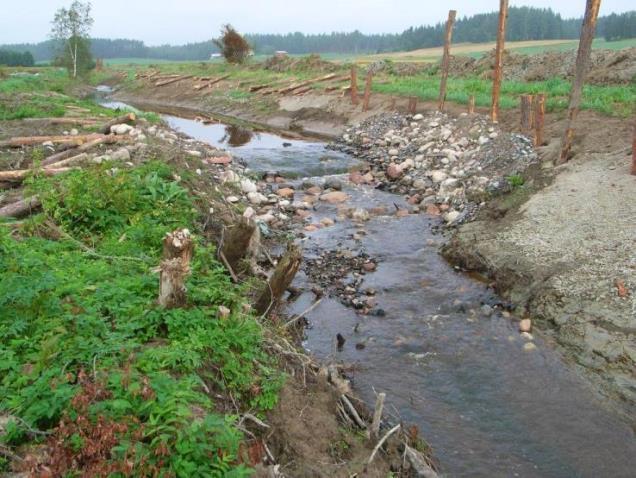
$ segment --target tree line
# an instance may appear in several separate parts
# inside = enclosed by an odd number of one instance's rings
[[[439,23],[435,25],[412,27],[399,34],[364,34],[358,31],[346,33],[337,32],[307,35],[299,32],[284,34],[248,34],[244,37],[252,46],[256,54],[271,54],[280,50],[295,54],[318,53],[335,53],[358,54],[404,51],[443,45],[445,24]],[[211,54],[219,51],[213,40],[183,45],[146,46],[143,41],[122,39],[97,39],[91,39],[91,52],[95,58],[137,58],[194,61],[207,60]],[[565,19],[552,10],[528,7],[510,7],[506,36],[509,41],[557,39],[575,39],[579,37],[582,19]],[[491,12],[457,19],[452,41],[457,42],[481,43],[496,40],[498,12]],[[636,12],[632,11],[621,14],[614,14],[599,18],[597,35],[611,41],[636,37]],[[53,59],[54,51],[52,40],[37,44],[23,44],[6,46],[11,50],[18,52],[30,51],[37,62]]]
[[[33,55],[29,51],[25,51],[21,52],[9,50],[0,49],[0,66],[12,66],[10,67],[18,66],[29,67],[34,66],[35,62]]]

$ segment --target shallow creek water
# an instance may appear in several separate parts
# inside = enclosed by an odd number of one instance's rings
[[[308,317],[305,347],[318,358],[330,358],[335,353],[337,359],[355,365],[354,384],[359,394],[372,405],[375,392],[387,392],[387,412],[419,426],[422,435],[433,448],[442,465],[442,475],[456,477],[636,477],[636,442],[633,428],[612,413],[551,344],[535,332],[536,350],[524,351],[525,340],[519,335],[516,322],[497,313],[490,315],[480,313],[481,304],[497,303],[497,297],[484,285],[454,270],[437,254],[442,238],[432,233],[436,220],[420,214],[401,218],[389,215],[373,217],[364,226],[366,233],[360,241],[352,237],[360,228],[347,220],[309,234],[304,244],[307,259],[327,250],[342,249],[365,252],[379,261],[377,271],[366,275],[363,286],[377,289],[377,304],[386,312],[385,316],[360,316],[334,298],[325,298]],[[344,172],[354,160],[340,153],[325,150],[322,142],[293,141],[268,133],[237,131],[223,124],[205,125],[185,118],[163,117],[173,127],[197,139],[230,150],[256,172],[276,170],[290,177],[311,177]],[[403,198],[367,187],[350,185],[342,178],[351,199],[346,207],[367,207],[403,205]],[[289,313],[301,313],[315,300],[308,277],[301,271],[293,284],[306,291],[289,306]],[[336,207],[319,203],[313,219],[336,218]],[[334,336],[340,332],[347,340],[341,351],[334,352]]]

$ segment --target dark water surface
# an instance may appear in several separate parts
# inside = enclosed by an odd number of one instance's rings
[[[608,409],[602,401],[562,358],[557,350],[535,333],[536,350],[526,351],[515,322],[496,313],[489,315],[481,312],[481,306],[498,300],[483,284],[453,270],[438,254],[441,238],[432,234],[433,219],[417,214],[402,219],[391,215],[372,218],[364,227],[366,234],[358,243],[350,237],[360,228],[348,220],[310,234],[304,245],[306,258],[319,255],[325,250],[342,249],[368,253],[379,261],[377,272],[366,275],[363,287],[376,288],[378,305],[387,312],[384,317],[358,316],[353,309],[344,307],[337,299],[326,299],[310,314],[305,347],[319,358],[332,357],[334,337],[339,332],[348,340],[336,358],[357,365],[354,380],[356,390],[371,404],[374,400],[374,390],[387,392],[387,412],[419,426],[423,437],[430,443],[441,462],[444,477],[558,477],[621,478],[636,477],[636,442],[633,429]],[[346,170],[354,161],[339,153],[326,151],[320,142],[291,141],[269,133],[238,132],[222,124],[209,125],[174,117],[165,117],[169,124],[195,138],[230,150],[256,171],[277,170],[289,176],[321,176]],[[403,204],[403,198],[366,187],[345,186],[352,198],[347,207],[387,206],[394,211],[393,203]],[[306,309],[316,298],[308,291],[289,307],[292,314]],[[336,217],[336,207],[320,204],[314,218]],[[310,291],[312,286],[305,274],[299,273],[294,285]],[[285,149],[282,142],[292,143]]]

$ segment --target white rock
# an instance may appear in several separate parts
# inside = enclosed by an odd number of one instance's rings
[[[235,203],[239,202],[240,199],[236,196],[228,196],[227,198],[226,196],[226,201],[230,203]],[[251,209],[250,207],[249,209]]]
[[[274,215],[270,213],[267,213],[256,217],[255,221],[267,224],[268,224],[272,222],[276,219]]]
[[[121,148],[111,154],[111,158],[112,160],[125,161],[129,161],[131,158],[130,153],[127,148]]]
[[[255,210],[252,207],[248,206],[245,210],[243,214],[243,217],[250,219],[254,217],[256,213],[255,214]]]
[[[247,195],[248,199],[251,204],[258,205],[262,204],[262,203],[267,201],[267,197],[257,192],[249,192]]]
[[[117,135],[125,135],[129,133],[134,129],[132,126],[125,124],[119,124],[111,126],[111,133]]]
[[[77,136],[79,133],[80,132],[76,129],[74,128],[70,130],[70,135],[75,136]]]
[[[482,145],[487,144],[490,140],[491,139],[485,136],[480,136],[478,140],[479,144]]]
[[[202,155],[202,153],[198,151],[194,150],[186,150],[185,152],[189,155],[195,157],[201,157]]]
[[[523,347],[525,351],[533,351],[537,348],[535,344],[531,342],[527,342]]]
[[[443,171],[439,170],[432,170],[434,171],[430,171],[429,176],[431,177],[432,181],[436,183],[440,183],[446,179],[447,178],[447,174]]]
[[[231,170],[226,170],[228,171],[225,171],[220,175],[222,182],[235,183],[239,182],[240,178],[238,174]]]
[[[257,185],[252,181],[251,180],[246,178],[240,181],[241,190],[245,193],[254,193],[258,191]]]
[[[423,115],[418,113],[419,114],[414,115],[413,118],[414,121],[420,121],[424,119],[424,117]]]
[[[48,147],[52,148],[54,147],[54,143],[51,141],[46,141],[42,143],[43,148],[44,147]]]
[[[392,156],[397,156],[399,154],[399,150],[397,149],[390,149],[388,152],[389,155]]]
[[[368,221],[370,218],[369,212],[365,209],[361,208],[358,208],[353,211],[352,215],[352,219],[355,221]]]
[[[445,221],[450,224],[451,224],[457,220],[457,218],[462,214],[458,211],[453,211],[455,210],[448,212],[444,217]]]

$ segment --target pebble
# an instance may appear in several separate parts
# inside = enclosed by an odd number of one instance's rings
[[[522,321],[521,319],[519,326],[519,330],[522,332],[527,332],[527,333],[531,332],[532,328],[532,323],[531,319],[523,319]]]

